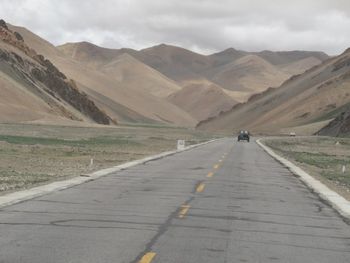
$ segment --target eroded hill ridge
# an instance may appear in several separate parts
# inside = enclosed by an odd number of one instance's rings
[[[87,117],[97,123],[104,124],[116,123],[109,116],[96,106],[94,102],[84,93],[77,88],[74,80],[68,78],[61,72],[47,59],[28,46],[24,41],[23,37],[17,32],[11,31],[4,20],[0,20],[0,39],[9,46],[0,49],[0,61],[3,71],[14,74],[23,82],[30,92],[46,102],[52,110],[52,112],[69,119],[78,121],[82,120],[81,116],[64,105],[68,104]]]

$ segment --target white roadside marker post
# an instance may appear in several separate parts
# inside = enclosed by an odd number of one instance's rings
[[[90,160],[90,163],[89,167],[91,168],[93,166],[94,160],[92,157]]]
[[[342,173],[344,174],[346,171],[346,166],[344,164],[342,167]]]
[[[183,150],[185,147],[185,140],[178,140],[177,143],[177,150]]]

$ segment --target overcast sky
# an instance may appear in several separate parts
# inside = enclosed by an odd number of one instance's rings
[[[127,47],[139,49],[163,43],[181,46],[202,53],[209,53],[219,51],[231,47],[248,51],[273,50],[320,50],[332,55],[337,54],[350,47],[350,0],[190,0],[0,0],[0,17],[12,24],[24,26],[39,35],[56,45],[68,42],[87,41],[103,46],[113,48]]]

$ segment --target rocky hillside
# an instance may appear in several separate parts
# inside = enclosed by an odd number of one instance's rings
[[[346,107],[345,111],[341,112],[338,116],[327,125],[318,132],[317,133],[318,135],[337,136],[350,136],[350,102]]]
[[[16,83],[16,87],[32,94],[26,98],[28,101],[32,99],[39,100],[47,108],[49,108],[47,113],[56,117],[61,117],[76,121],[89,120],[101,124],[111,124],[111,118],[98,108],[92,100],[85,94],[79,91],[74,81],[69,79],[61,72],[47,59],[43,56],[36,53],[36,51],[27,45],[20,33],[10,30],[4,20],[0,20],[0,63],[1,75],[3,76],[2,83]],[[2,85],[2,89],[6,89],[6,85]]]
[[[328,58],[326,54],[319,52],[296,51],[280,52],[265,51],[261,52],[249,52],[236,50],[232,48],[208,56],[196,53],[179,47],[163,44],[148,48],[139,51],[130,49],[110,49],[101,47],[85,42],[70,43],[57,47],[61,52],[69,58],[82,63],[86,66],[105,73],[119,80],[127,88],[138,86],[154,95],[159,96],[168,95],[168,101],[185,111],[197,120],[204,120],[230,108],[238,102],[244,102],[252,95],[263,91],[270,87],[277,87],[292,75],[301,73]],[[130,59],[134,57],[133,66],[130,68]],[[150,69],[154,70],[151,75]],[[137,60],[139,64],[135,65]]]
[[[274,89],[270,89],[258,95],[252,96],[247,103],[240,104],[235,106],[230,110],[215,117],[202,122],[198,126],[199,128],[213,130],[229,130],[250,129],[257,132],[279,133],[283,130],[293,131],[297,127],[308,125],[314,125],[314,127],[319,127],[317,124],[326,122],[336,118],[344,107],[350,103],[350,50],[346,50],[343,54],[325,61],[320,65],[314,67],[308,70],[303,74],[292,77],[286,81],[278,88]],[[344,115],[337,120],[343,119]]]

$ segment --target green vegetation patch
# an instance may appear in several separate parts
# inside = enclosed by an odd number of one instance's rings
[[[34,137],[18,136],[4,135],[0,135],[0,141],[4,141],[11,144],[30,145],[57,145],[74,146],[79,147],[83,146],[104,145],[122,145],[124,144],[128,145],[132,144],[133,145],[138,145],[142,143],[136,141],[125,138],[119,137],[109,137],[105,136],[85,139],[75,140],[69,140],[54,138],[46,138]]]
[[[329,167],[342,164],[346,164],[348,160],[347,160],[343,158],[337,158],[337,156],[333,155],[329,155],[324,153],[320,153],[300,152],[289,152],[289,155],[292,155],[297,162],[304,163],[318,167],[324,169],[331,168]]]
[[[278,153],[291,160],[301,164],[312,171],[316,171],[321,176],[339,185],[344,186],[350,189],[350,139],[344,138],[318,137],[310,137],[308,138],[288,138],[268,139],[264,142],[270,147]],[[342,169],[345,165],[345,171],[343,174]]]

